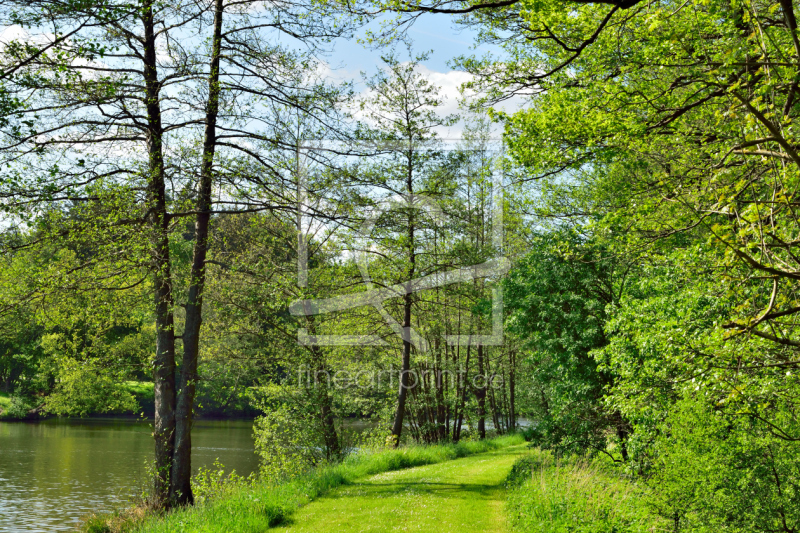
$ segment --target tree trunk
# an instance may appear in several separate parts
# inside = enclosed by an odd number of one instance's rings
[[[147,145],[149,161],[148,197],[152,224],[152,264],[154,280],[154,296],[156,327],[156,352],[154,364],[154,388],[155,420],[154,425],[155,457],[154,504],[162,508],[169,506],[169,480],[174,451],[175,433],[175,342],[171,266],[169,251],[169,217],[167,211],[162,139],[163,135],[160,105],[160,84],[158,77],[156,58],[155,25],[151,0],[146,0],[142,18],[144,30],[144,44],[143,69],[146,93],[147,133]]]
[[[471,346],[468,344],[465,359],[465,367],[464,371],[465,381],[461,387],[461,391],[460,404],[458,408],[457,422],[455,423],[453,433],[453,442],[459,442],[460,438],[464,415],[466,401],[466,397],[468,385],[468,375],[470,358]]]
[[[170,499],[173,504],[182,505],[194,503],[191,487],[191,433],[196,389],[200,333],[202,322],[203,295],[206,273],[205,267],[208,245],[213,177],[213,167],[216,143],[216,126],[220,93],[219,78],[221,41],[224,0],[216,0],[215,7],[213,45],[208,83],[209,91],[206,112],[206,121],[202,159],[201,177],[197,193],[197,212],[195,224],[195,239],[183,337],[183,355],[177,404],[175,452],[173,461],[170,488]]]
[[[399,446],[402,431],[408,388],[409,378],[410,362],[411,344],[409,335],[405,334],[403,341],[402,364],[399,385],[397,408],[392,428],[392,434],[395,447]],[[404,331],[408,332],[411,324],[411,295],[407,293],[404,297],[404,316],[403,325]]]
[[[412,302],[412,294],[408,292],[404,295],[403,312],[403,341],[402,364],[398,395],[398,404],[392,428],[392,434],[395,447],[399,446],[402,431],[407,395],[410,365],[411,341],[410,337]],[[415,272],[415,244],[414,240],[415,226],[413,211],[413,151],[408,151],[407,156],[407,166],[406,187],[408,195],[408,213],[409,221],[407,230],[409,267],[407,273],[409,279],[405,281],[410,284]]]
[[[441,442],[445,440],[447,431],[446,420],[444,381],[442,371],[442,362],[441,353],[437,348],[437,364],[434,371],[436,397],[437,441]]]
[[[495,430],[498,435],[503,433],[503,429],[499,414],[498,408],[498,404],[494,389],[493,388],[489,389],[489,395],[490,407],[492,411],[492,419],[495,429]]]
[[[326,455],[328,460],[333,460],[341,455],[341,446],[335,426],[335,420],[333,408],[333,404],[328,385],[328,379],[319,381],[319,384],[315,378],[314,385],[318,392],[317,400],[319,404],[320,414],[320,422],[322,427],[323,439],[326,450]],[[310,349],[314,359],[313,366],[316,370],[315,376],[321,375],[326,375],[327,370],[322,353],[319,346],[311,346]],[[307,318],[309,332],[314,336],[316,333],[315,325],[313,315]]]
[[[320,392],[320,411],[321,421],[323,428],[323,438],[326,449],[326,454],[329,461],[334,460],[341,456],[341,448],[335,426],[335,421],[331,398],[327,386],[326,380]]]
[[[510,361],[509,380],[509,430],[512,432],[516,431],[517,426],[515,404],[515,370],[516,358],[514,353],[512,350],[509,354]]]
[[[478,405],[477,416],[478,414],[478,432],[481,439],[486,439],[485,419],[486,409],[485,411],[486,389],[487,391],[484,369],[484,361],[483,346],[479,345],[477,350],[478,360],[478,370],[483,379],[483,387],[474,389]]]

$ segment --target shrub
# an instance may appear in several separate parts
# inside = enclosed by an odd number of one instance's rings
[[[237,474],[235,470],[228,473],[225,472],[225,467],[217,459],[210,468],[200,467],[197,474],[193,476],[191,482],[194,499],[196,503],[200,504],[206,501],[216,499],[226,494],[235,488],[252,482],[254,478],[245,478]]]
[[[266,479],[273,481],[295,477],[305,472],[314,466],[325,462],[325,454],[320,444],[322,440],[314,429],[314,424],[284,404],[265,412],[265,414],[255,419],[254,430],[256,449],[261,459],[261,475]]]
[[[27,417],[29,412],[34,406],[25,398],[21,396],[11,396],[8,406],[2,413],[2,418],[17,419],[22,419]]]

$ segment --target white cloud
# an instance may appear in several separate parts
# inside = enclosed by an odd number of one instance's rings
[[[473,80],[473,76],[467,72],[452,70],[442,72],[431,69],[424,65],[419,65],[417,71],[434,85],[439,87],[439,95],[443,100],[443,104],[437,111],[442,116],[453,115],[464,117],[469,113],[464,108],[465,101],[475,97],[475,92],[470,90],[462,91],[464,85]],[[462,119],[457,124],[448,128],[437,128],[437,134],[444,139],[459,139],[465,126]],[[496,109],[511,113],[523,107],[525,103],[525,97],[515,97],[496,105]],[[369,114],[354,107],[353,112],[358,119],[370,123]],[[363,90],[358,96],[359,100],[369,95],[368,90]],[[341,72],[332,75],[332,79],[344,79]],[[495,132],[499,137],[501,133],[499,129]],[[328,70],[332,73],[337,71]]]
[[[25,41],[40,45],[46,44],[52,42],[56,38],[54,34],[45,32],[41,33],[32,34],[19,25],[11,25],[3,28],[0,32],[0,50],[12,41]]]

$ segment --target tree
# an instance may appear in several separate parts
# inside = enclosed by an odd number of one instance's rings
[[[608,431],[615,433],[622,459],[628,460],[626,445],[631,424],[617,410],[604,404],[604,396],[608,388],[614,384],[614,374],[592,353],[608,344],[606,329],[610,308],[618,304],[625,292],[629,268],[604,255],[603,248],[585,239],[574,229],[564,228],[534,237],[529,255],[514,268],[505,282],[507,304],[511,312],[507,323],[510,330],[519,337],[527,353],[528,395],[536,423],[535,431],[542,445],[568,452],[590,450],[606,452]]]
[[[276,30],[309,42],[330,37],[347,27],[313,22],[297,14],[305,8],[299,3],[270,6],[260,2],[237,3],[161,4],[146,0],[129,2],[84,2],[66,9],[56,1],[12,3],[20,12],[45,13],[36,29],[69,36],[34,57],[22,58],[23,48],[11,49],[21,66],[13,79],[15,93],[36,104],[17,113],[29,127],[23,131],[9,127],[3,152],[11,163],[4,186],[5,210],[22,222],[33,219],[41,209],[58,209],[68,202],[80,202],[84,208],[80,219],[69,221],[46,238],[62,242],[78,239],[94,247],[93,262],[111,263],[119,274],[132,268],[147,270],[152,277],[156,328],[155,386],[156,494],[162,506],[190,502],[190,435],[195,389],[209,221],[216,213],[275,209],[273,204],[254,203],[246,196],[251,189],[269,187],[258,174],[235,162],[249,159],[251,167],[269,167],[268,142],[279,145],[281,140],[266,138],[258,129],[242,125],[245,107],[251,122],[263,119],[259,108],[264,99],[280,101],[323,117],[339,93],[308,82],[313,62],[310,54],[290,53],[269,43],[268,32]],[[188,277],[183,335],[176,335],[176,273],[171,248],[175,221],[195,217],[193,261]],[[211,192],[214,182],[230,186],[230,195],[212,201]],[[175,339],[184,343],[179,375],[176,379]],[[288,98],[292,90],[315,96],[302,102]],[[260,149],[254,152],[244,138],[260,144]],[[203,126],[202,144],[196,138]]]
[[[364,182],[368,195],[373,196],[376,189],[384,195],[379,201],[384,203],[394,201],[399,203],[382,214],[380,204],[373,205],[378,218],[370,229],[379,232],[370,236],[379,243],[379,254],[396,258],[389,267],[394,271],[380,277],[407,284],[407,289],[402,295],[401,319],[397,322],[402,339],[401,367],[396,410],[391,430],[396,447],[401,439],[410,382],[412,347],[422,348],[426,341],[418,336],[414,337],[412,326],[415,295],[410,288],[415,277],[432,273],[433,264],[420,264],[419,249],[426,233],[430,234],[430,217],[426,221],[425,210],[436,209],[428,201],[439,196],[438,184],[431,178],[439,155],[430,144],[436,137],[435,128],[450,125],[455,121],[452,117],[438,117],[435,109],[443,104],[437,89],[417,72],[418,66],[427,57],[424,53],[403,64],[393,55],[382,57],[387,69],[367,80],[368,95],[361,105],[361,109],[369,114],[373,134],[370,138],[384,144],[378,149],[387,151],[387,160],[370,168],[367,175],[358,179]]]

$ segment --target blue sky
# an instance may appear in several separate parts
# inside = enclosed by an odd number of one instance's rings
[[[446,104],[442,110],[443,114],[458,113],[459,86],[471,78],[465,73],[452,70],[450,63],[452,59],[460,55],[483,55],[489,52],[502,56],[502,51],[497,48],[484,45],[474,49],[474,32],[452,23],[453,17],[446,15],[422,15],[408,30],[407,36],[413,41],[413,53],[431,52],[429,59],[423,62],[422,72],[433,83],[441,87],[440,94],[446,98]],[[348,40],[343,39],[336,42],[332,52],[324,58],[333,70],[331,74],[334,79],[355,81],[357,90],[363,89],[363,85],[359,83],[363,71],[369,76],[383,66],[379,56],[386,53],[387,49],[374,50],[366,47],[354,39]],[[460,136],[461,124],[446,132],[439,132],[446,137],[452,138]],[[503,106],[507,111],[520,107],[521,100],[514,98]],[[404,44],[398,44],[398,56],[403,61],[407,56]],[[378,27],[376,23],[369,27]]]
[[[408,31],[408,36],[414,41],[414,51],[419,52],[433,50],[430,59],[424,63],[429,69],[439,72],[446,72],[450,70],[448,63],[451,59],[459,55],[473,53],[472,47],[474,40],[474,34],[462,28],[452,24],[453,17],[446,15],[422,15]],[[369,50],[354,40],[341,40],[336,43],[334,52],[330,57],[332,65],[337,63],[345,66],[346,70],[356,72],[360,70],[373,71],[379,64],[382,51]],[[478,50],[482,53],[490,49],[484,45]]]

